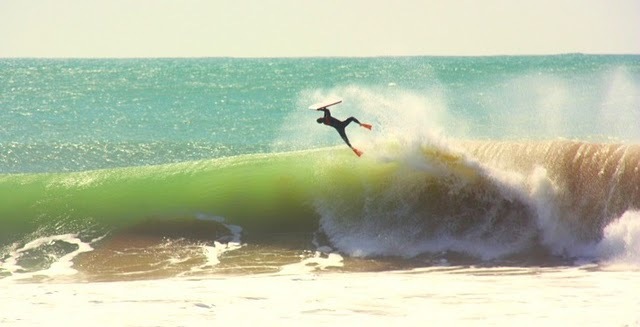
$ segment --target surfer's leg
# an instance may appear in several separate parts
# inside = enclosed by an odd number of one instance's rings
[[[355,122],[359,124],[360,125],[361,123],[354,117],[350,117],[344,121],[344,125],[345,127],[351,123],[351,122]]]
[[[358,157],[362,156],[363,152],[353,147],[350,143],[345,133],[344,134],[344,130],[340,131],[339,129],[339,132],[344,141],[352,150]]]
[[[355,148],[351,145],[345,132],[344,127],[342,128],[335,128],[339,131],[338,132],[344,141],[352,150],[359,158],[363,153],[363,152]]]
[[[349,141],[347,136],[346,135],[344,128],[340,129],[336,129],[338,130],[338,132],[346,144],[350,147],[352,147],[352,146]]]
[[[368,124],[361,123],[354,117],[350,117],[346,120],[345,120],[344,124],[345,128],[349,123],[353,122],[352,121],[357,123],[361,126],[370,130],[372,129],[372,125]]]
[[[344,131],[344,129],[340,129],[342,130],[338,130],[339,134],[340,134],[344,141],[352,150],[358,157],[362,156],[363,152],[352,146],[349,141]]]
[[[344,124],[344,125],[340,127],[336,127],[336,129],[346,144],[352,149],[355,154],[359,157],[363,154],[363,152],[353,147],[350,143],[347,136],[346,137],[345,128],[346,124]]]

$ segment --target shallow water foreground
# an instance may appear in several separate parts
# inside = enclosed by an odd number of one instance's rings
[[[328,326],[361,324],[386,326],[390,323],[480,326],[492,325],[505,326],[523,325],[566,326],[640,326],[640,295],[637,288],[640,283],[640,271],[604,271],[594,266],[551,268],[499,268],[440,267],[407,271],[356,273],[303,272],[304,266],[293,266],[277,274],[230,276],[202,279],[170,279],[99,283],[13,283],[0,294],[0,325],[5,326],[31,326],[55,323],[67,326],[183,326],[214,325],[221,322],[242,326],[259,324],[264,326],[283,325]]]

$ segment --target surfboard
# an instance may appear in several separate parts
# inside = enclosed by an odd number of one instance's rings
[[[310,106],[309,105],[309,109],[314,110],[321,109],[319,108],[324,108],[338,104],[342,102],[342,100],[334,99],[332,100],[327,100],[323,102],[317,103]]]

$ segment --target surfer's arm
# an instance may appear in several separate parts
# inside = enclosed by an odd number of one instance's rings
[[[330,111],[326,108],[320,108],[316,109],[319,111],[323,111],[324,113],[324,118],[331,117]]]

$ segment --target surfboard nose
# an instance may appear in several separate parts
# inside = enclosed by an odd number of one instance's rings
[[[322,102],[316,103],[311,105],[308,109],[315,110],[321,109],[341,103],[343,101],[340,99],[334,99],[332,100],[326,100]]]

